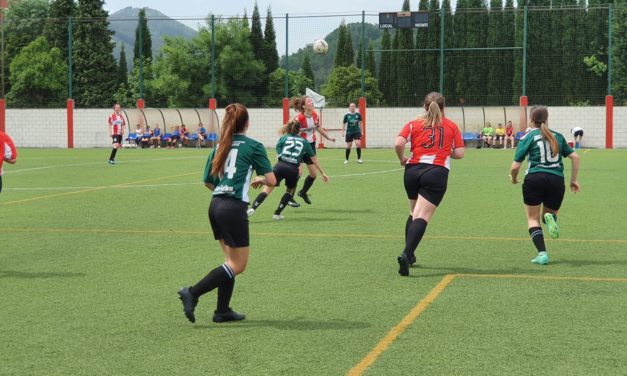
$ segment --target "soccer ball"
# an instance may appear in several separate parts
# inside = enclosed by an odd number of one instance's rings
[[[313,46],[313,51],[318,54],[324,54],[328,52],[328,44],[325,40],[321,39],[319,39],[314,41]]]

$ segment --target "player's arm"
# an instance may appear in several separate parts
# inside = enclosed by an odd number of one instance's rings
[[[328,140],[334,142],[336,141],[336,139],[330,137],[325,129],[319,125],[315,127],[321,135]]]
[[[407,142],[406,138],[402,136],[397,136],[396,140],[395,141],[395,151],[401,165],[403,166],[407,163],[408,159],[405,155],[405,146]]]
[[[328,182],[329,178],[324,171],[318,160],[316,156],[312,156],[311,159],[314,165],[320,173],[322,176],[324,182]]]
[[[510,171],[510,175],[509,175],[511,183],[513,184],[517,184],[518,182],[517,178],[522,164],[521,162],[514,161],[511,166]]]
[[[465,154],[465,150],[463,138],[461,132],[460,133],[458,129],[455,129],[454,136],[453,145],[453,149],[451,152],[450,157],[453,159],[461,159],[463,158]]]
[[[574,152],[567,156],[571,159],[572,165],[571,170],[570,187],[572,192],[576,193],[580,190],[580,186],[577,180],[579,169],[580,162],[580,158],[576,152]]]
[[[112,129],[112,124],[109,123],[108,126],[109,132],[109,136],[111,137],[113,136]]]
[[[257,176],[252,180],[251,185],[252,187],[256,189],[263,185],[267,186],[272,187],[276,186],[276,178],[273,172],[269,172],[265,174]]]

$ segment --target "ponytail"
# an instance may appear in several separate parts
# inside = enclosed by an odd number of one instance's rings
[[[548,109],[544,106],[535,106],[531,108],[530,113],[531,122],[540,130],[544,140],[548,141],[550,145],[551,153],[552,157],[556,157],[559,152],[559,146],[555,137],[548,127],[547,123],[548,119]]]
[[[228,154],[230,151],[234,134],[244,132],[248,123],[249,117],[246,107],[238,103],[228,105],[225,109],[225,113],[221,129],[220,130],[220,140],[212,163],[211,176],[219,177],[223,175],[224,167]]]
[[[293,108],[295,111],[303,113],[304,111],[304,106],[306,98],[306,96],[301,96],[303,97],[293,97],[291,100],[291,104]]]
[[[443,118],[443,112],[445,105],[445,98],[439,93],[435,92],[431,92],[425,97],[424,104],[424,109],[428,112],[423,118],[425,127],[441,126]]]
[[[288,134],[297,135],[300,129],[300,123],[298,120],[294,119],[283,125],[279,131],[280,134],[284,135]]]

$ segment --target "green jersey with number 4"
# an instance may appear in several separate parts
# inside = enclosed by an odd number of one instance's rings
[[[298,165],[300,164],[305,156],[314,157],[316,154],[311,145],[305,139],[298,135],[293,135],[284,135],[277,141],[276,148],[278,159],[287,163]]]
[[[259,175],[264,175],[272,171],[272,167],[263,144],[257,141],[240,134],[235,134],[233,138],[232,144],[224,166],[223,175],[219,177],[211,176],[212,163],[218,147],[214,148],[208,159],[204,173],[203,182],[214,184],[213,196],[221,195],[236,198],[245,202],[249,202],[248,192],[252,178],[253,170]]]
[[[550,142],[543,139],[540,129],[534,129],[524,136],[517,147],[514,159],[517,162],[523,162],[528,155],[528,166],[527,173],[546,172],[564,177],[563,170],[564,168],[562,158],[570,155],[573,151],[562,134],[551,130],[556,139],[559,149],[557,155],[553,157],[550,147]]]

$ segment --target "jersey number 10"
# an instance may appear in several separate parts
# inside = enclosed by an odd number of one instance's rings
[[[558,161],[559,159],[559,153],[554,156],[552,155],[550,146],[549,142],[541,140],[536,142],[540,152],[540,159],[542,164],[547,163],[547,161],[553,163]]]

